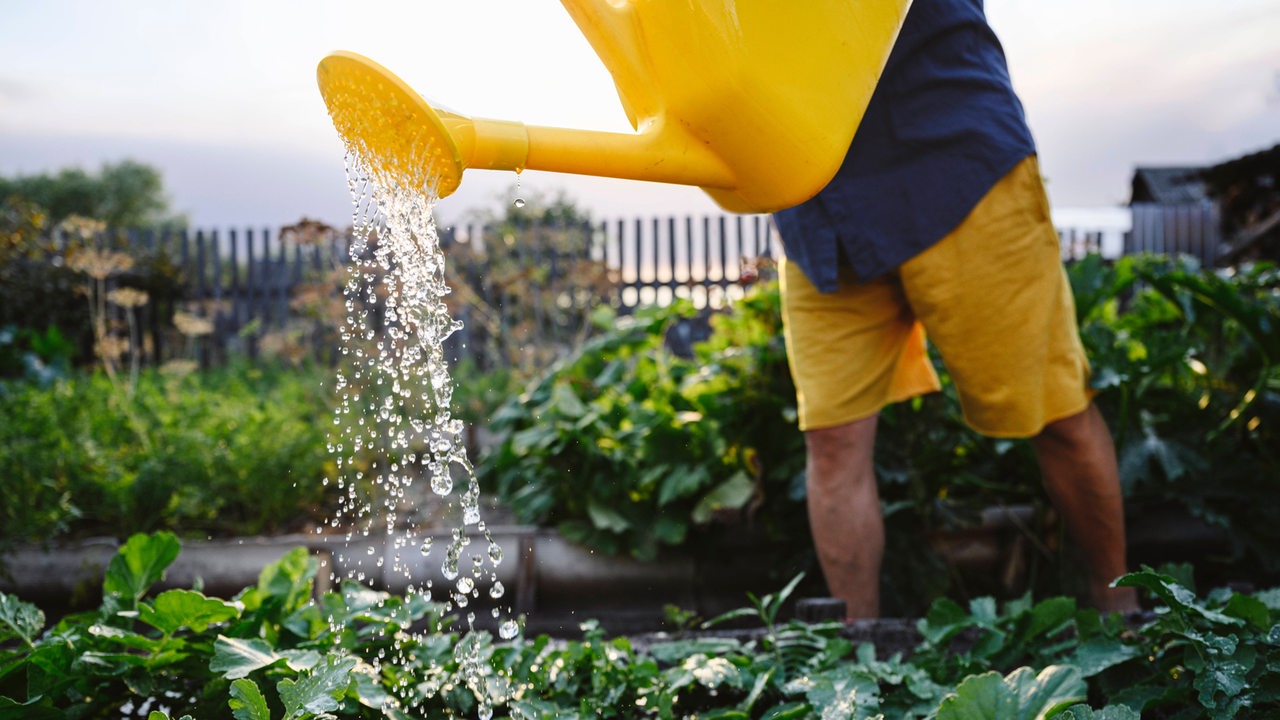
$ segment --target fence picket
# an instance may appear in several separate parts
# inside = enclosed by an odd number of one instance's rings
[[[272,271],[270,286],[275,297],[277,307],[276,326],[281,327],[285,326],[289,311],[288,304],[287,288],[292,285],[287,265],[286,246],[282,238],[277,235],[277,257],[276,264]]]

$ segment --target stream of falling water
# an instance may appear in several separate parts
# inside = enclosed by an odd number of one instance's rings
[[[419,188],[403,187],[368,173],[358,151],[347,152],[348,180],[353,201],[355,240],[345,294],[347,316],[342,335],[343,364],[336,380],[337,402],[328,441],[338,469],[331,480],[340,490],[340,508],[329,525],[346,531],[346,555],[341,559],[349,579],[366,583],[398,572],[407,584],[407,595],[445,603],[449,610],[464,614],[468,629],[454,651],[462,676],[477,698],[482,720],[488,718],[504,684],[481,659],[474,631],[478,608],[487,606],[503,640],[519,634],[497,572],[504,553],[481,518],[479,486],[466,452],[462,422],[451,414],[453,384],[444,352],[444,341],[462,325],[450,317],[444,298],[450,291],[444,279],[444,259],[432,213],[435,197]],[[420,527],[404,515],[424,489],[413,484],[426,481],[431,491],[459,517],[444,548],[434,546],[433,529]],[[423,577],[424,560],[438,565],[444,588]]]

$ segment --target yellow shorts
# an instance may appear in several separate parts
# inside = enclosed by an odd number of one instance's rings
[[[783,262],[782,279],[785,338],[797,391],[800,427],[804,430],[836,426],[876,414],[885,405],[939,389],[939,382],[926,353],[926,338],[936,346],[958,391],[966,422],[980,433],[1000,437],[1032,437],[1051,421],[1075,415],[1088,407],[1091,395],[1087,387],[1089,368],[1078,334],[1074,304],[1035,156],[1025,159],[991,189],[959,227],[934,246],[878,280],[859,283],[851,272],[842,272],[838,292],[820,294],[794,263]]]

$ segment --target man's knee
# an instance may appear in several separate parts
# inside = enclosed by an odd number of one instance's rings
[[[1046,444],[1066,449],[1075,448],[1080,449],[1092,447],[1101,441],[1110,442],[1109,431],[1096,406],[1091,404],[1082,411],[1074,415],[1050,421],[1033,440],[1036,444]]]
[[[870,417],[832,427],[807,430],[805,434],[810,480],[821,480],[828,477],[845,476],[851,471],[871,472],[876,429],[876,416]]]

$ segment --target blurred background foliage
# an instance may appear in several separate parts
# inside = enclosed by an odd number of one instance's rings
[[[123,162],[94,175],[78,171],[0,181],[0,468],[0,493],[25,500],[0,509],[0,542],[43,541],[168,529],[190,536],[279,532],[311,527],[329,517],[333,497],[323,481],[332,471],[323,427],[332,417],[331,377],[342,355],[333,350],[348,310],[340,295],[348,269],[340,263],[320,264],[291,289],[289,322],[282,328],[247,327],[262,351],[255,361],[232,352],[224,366],[200,362],[212,328],[203,308],[184,301],[185,276],[173,256],[130,243],[122,224],[182,223],[169,211],[154,170]],[[804,456],[782,337],[777,283],[767,260],[755,260],[746,296],[713,312],[682,301],[620,315],[612,272],[592,250],[591,220],[568,199],[532,197],[475,218],[487,230],[471,238],[449,228],[450,311],[465,322],[454,372],[456,414],[466,421],[482,485],[523,522],[549,526],[600,552],[652,559],[673,551],[714,554],[730,545],[771,558],[761,566],[779,581],[813,565],[804,509]],[[1131,519],[1165,518],[1203,531],[1197,570],[1211,578],[1275,579],[1280,568],[1280,271],[1265,263],[1211,271],[1184,259],[1138,256],[1110,262],[1091,256],[1068,267],[1100,405],[1115,436]],[[885,607],[911,611],[938,594],[990,592],[942,563],[941,538],[984,526],[992,508],[1019,508],[1002,541],[1017,548],[1017,572],[995,589],[1060,591],[1073,561],[1042,491],[1033,456],[1024,442],[986,439],[966,429],[944,367],[942,392],[890,407],[883,414],[876,459],[889,536]],[[145,309],[167,329],[170,353],[156,363],[136,334]],[[281,232],[317,245],[345,231],[304,221]],[[674,327],[686,332],[692,319],[711,330],[692,346],[670,342]]]

